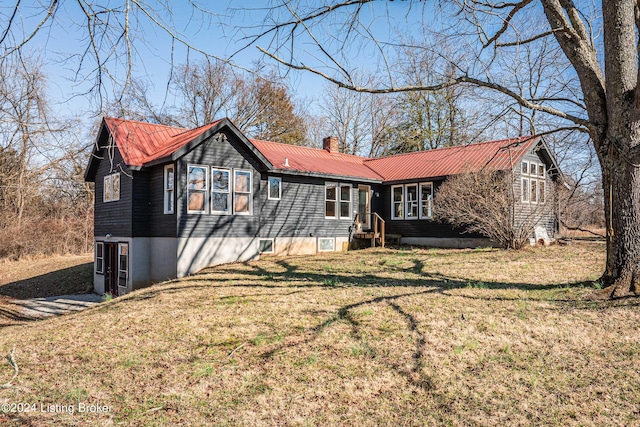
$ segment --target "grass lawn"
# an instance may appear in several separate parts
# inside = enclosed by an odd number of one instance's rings
[[[56,318],[4,327],[0,336],[0,354],[7,354],[13,346],[20,371],[11,388],[0,390],[0,403],[35,403],[37,412],[0,414],[2,425],[249,425],[352,426],[405,425],[635,425],[640,418],[640,313],[637,300],[593,301],[588,298],[604,265],[604,246],[594,243],[512,252],[498,250],[378,249],[300,257],[272,258],[208,269],[196,276],[161,284],[108,302],[84,312]],[[78,413],[79,403],[111,407],[108,413]],[[0,384],[11,378],[13,372],[7,364],[0,366]],[[54,405],[71,405],[76,413],[58,412]]]

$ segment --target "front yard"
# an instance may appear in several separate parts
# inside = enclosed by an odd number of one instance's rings
[[[24,402],[38,404],[36,412],[0,414],[0,420],[9,425],[265,425],[632,425],[640,418],[640,316],[637,300],[593,301],[587,297],[595,292],[604,261],[604,246],[595,243],[512,252],[499,250],[376,249],[305,257],[267,258],[257,262],[220,266],[191,277],[142,290],[78,314],[4,327],[0,339],[0,353],[7,354],[14,345],[20,372],[12,387],[0,391],[0,403]],[[79,404],[107,407],[108,412],[78,413]],[[7,363],[0,368],[0,383],[10,379],[13,372]],[[65,405],[75,411],[45,411],[53,405]]]

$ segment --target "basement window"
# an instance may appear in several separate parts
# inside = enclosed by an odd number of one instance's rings
[[[335,249],[335,239],[333,238],[318,238],[318,251],[321,252],[325,252],[334,251]]]
[[[270,238],[272,239],[260,239],[259,242],[259,253],[265,253],[270,254],[274,253],[274,239]]]

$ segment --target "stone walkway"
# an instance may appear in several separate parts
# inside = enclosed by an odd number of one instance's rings
[[[13,300],[12,303],[17,306],[21,307],[21,315],[25,317],[34,319],[43,318],[64,314],[71,312],[80,311],[94,306],[102,301],[102,297],[96,294],[83,294],[81,295],[66,295],[51,297],[22,300]]]

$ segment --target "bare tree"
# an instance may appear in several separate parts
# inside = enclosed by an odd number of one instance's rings
[[[439,189],[434,200],[434,216],[437,220],[450,223],[454,226],[462,228],[469,233],[477,233],[487,237],[502,247],[519,250],[527,244],[534,230],[553,210],[554,193],[547,188],[547,196],[544,202],[522,205],[514,193],[514,178],[512,173],[508,171],[495,172],[487,169],[478,172],[466,173],[449,177]]]
[[[337,136],[340,144],[339,148],[342,153],[357,154],[373,157],[380,155],[388,150],[386,131],[397,123],[397,115],[394,98],[388,95],[379,95],[354,92],[339,88],[332,84],[326,84],[321,97],[320,106],[321,110],[319,120],[324,124],[323,129],[324,134]]]

